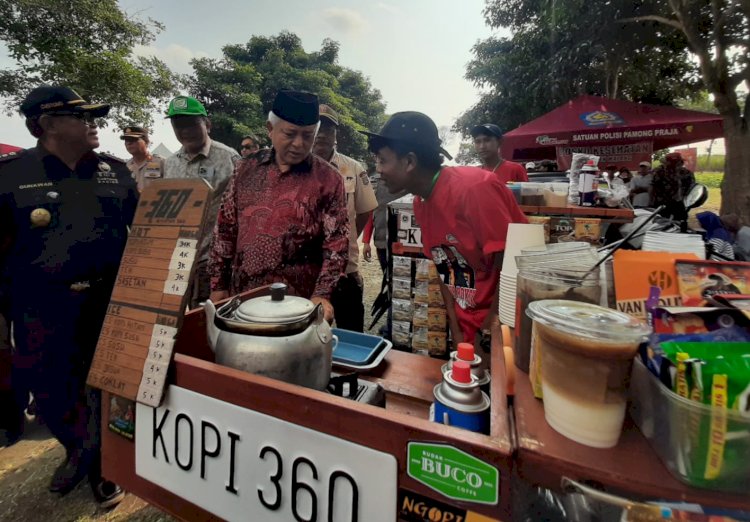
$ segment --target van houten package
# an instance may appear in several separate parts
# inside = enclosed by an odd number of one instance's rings
[[[659,306],[681,306],[681,301],[675,265],[676,259],[698,259],[693,254],[660,252],[651,252],[620,250],[615,252],[613,265],[617,310],[642,319],[646,317],[646,303],[651,286],[657,286],[661,290],[659,302]]]

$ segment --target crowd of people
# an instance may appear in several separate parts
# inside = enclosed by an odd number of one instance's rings
[[[274,282],[285,282],[289,292],[322,305],[326,319],[343,329],[364,330],[363,280],[359,272],[359,235],[364,232],[364,260],[371,261],[371,237],[383,270],[387,264],[386,203],[412,192],[425,255],[436,260],[459,258],[462,276],[447,278],[442,288],[454,341],[483,341],[497,309],[497,284],[508,223],[527,221],[505,183],[528,180],[524,168],[499,156],[502,133],[495,124],[479,124],[471,130],[482,167],[445,167],[443,161],[451,156],[442,148],[435,123],[421,112],[396,112],[380,130],[364,131],[376,164],[372,180],[364,164],[336,150],[340,115],[309,92],[279,90],[267,115],[268,148],[254,134],[241,137],[240,152],[211,138],[211,120],[203,104],[193,97],[179,96],[170,101],[166,112],[181,148],[167,159],[149,153],[149,130],[136,124],[123,128],[121,138],[131,158],[126,162],[98,152],[98,119],[108,115],[109,105],[88,103],[69,87],[43,86],[29,92],[20,107],[30,133],[39,140],[35,147],[0,157],[0,311],[11,327],[13,408],[0,411],[0,424],[11,442],[22,436],[25,413],[32,396],[38,413],[67,452],[52,478],[49,491],[65,495],[87,477],[101,507],[115,506],[125,496],[120,487],[102,476],[100,457],[100,394],[85,383],[140,193],[157,179],[203,178],[213,189],[188,295],[190,309]]]
[[[383,271],[387,266],[387,204],[408,193],[414,194],[414,212],[421,229],[424,255],[453,272],[440,279],[453,342],[472,341],[478,349],[487,349],[488,330],[497,313],[497,287],[508,225],[527,221],[505,183],[529,180],[525,168],[500,156],[502,130],[488,122],[470,129],[481,166],[444,166],[444,158],[452,159],[442,146],[435,123],[420,112],[397,112],[378,130],[363,131],[376,166],[371,177],[366,166],[336,149],[341,116],[311,92],[279,90],[267,115],[268,147],[254,134],[241,137],[240,152],[211,138],[211,120],[202,102],[190,96],[177,96],[165,110],[181,148],[166,160],[149,152],[149,131],[139,124],[123,128],[121,137],[131,158],[126,162],[98,152],[97,120],[108,114],[109,105],[88,103],[69,87],[43,86],[30,91],[19,108],[38,145],[0,158],[0,313],[11,327],[13,408],[0,410],[0,423],[11,443],[22,435],[25,413],[32,395],[38,413],[67,453],[51,480],[49,490],[65,495],[87,477],[97,502],[104,507],[114,506],[125,496],[120,487],[102,476],[100,457],[100,394],[85,383],[140,193],[158,179],[201,178],[213,188],[188,296],[190,309],[279,281],[286,284],[289,292],[321,305],[326,319],[344,330],[364,331],[363,280],[359,272],[359,235],[363,235],[363,259],[372,261],[371,239]],[[626,169],[611,169],[611,178],[626,184],[635,207],[663,205],[666,213],[679,220],[684,214],[682,199],[696,181],[678,153],[671,153],[655,171],[644,161],[634,176]],[[717,239],[729,238],[748,253],[750,232],[734,215],[706,221]]]

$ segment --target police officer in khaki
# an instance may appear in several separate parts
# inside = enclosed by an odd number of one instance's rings
[[[28,402],[28,389],[34,394],[38,412],[54,436],[66,450],[65,461],[56,469],[49,490],[65,495],[87,476],[96,499],[102,507],[115,506],[125,495],[118,486],[102,477],[100,455],[100,394],[85,384],[137,202],[136,186],[125,164],[114,157],[93,152],[98,146],[97,119],[108,115],[109,105],[88,103],[69,87],[43,86],[30,91],[20,106],[30,133],[38,139],[38,146],[3,157],[0,163],[0,293],[4,316],[12,321],[15,350],[13,357],[13,386],[25,393]]]
[[[164,174],[164,158],[150,153],[148,149],[149,145],[149,137],[147,129],[143,127],[134,126],[124,127],[121,138],[125,143],[125,148],[132,156],[127,165],[137,183],[138,191],[142,192],[147,185],[154,180],[163,178]]]
[[[361,332],[364,328],[364,297],[363,280],[358,270],[359,251],[358,239],[370,217],[371,213],[378,205],[374,191],[364,166],[356,160],[340,153],[336,149],[339,114],[328,105],[321,104],[319,108],[320,126],[314,145],[313,152],[333,165],[343,177],[347,200],[347,209],[350,226],[349,245],[349,257],[345,273],[340,279],[331,297],[337,327],[344,329]]]

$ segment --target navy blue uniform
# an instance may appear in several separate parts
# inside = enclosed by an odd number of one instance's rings
[[[83,157],[73,171],[60,160],[40,146],[0,158],[0,265],[2,269],[2,312],[13,324],[15,345],[13,377],[14,389],[33,391],[41,415],[54,435],[68,451],[96,458],[98,446],[98,412],[87,404],[85,382],[108,303],[137,202],[136,186],[125,163],[115,158],[90,152]]]

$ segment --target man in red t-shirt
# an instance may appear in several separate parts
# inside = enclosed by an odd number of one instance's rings
[[[471,133],[476,151],[482,161],[482,168],[495,173],[504,183],[513,182],[525,182],[529,181],[527,173],[523,166],[514,162],[505,160],[500,157],[500,148],[502,136],[502,131],[497,125],[489,123],[475,126],[471,129]]]
[[[376,168],[391,194],[403,190],[415,194],[414,213],[421,230],[424,254],[435,261],[441,277],[441,288],[446,305],[454,342],[474,342],[477,332],[488,330],[497,314],[497,288],[508,223],[527,223],[511,192],[496,175],[475,167],[443,167],[441,154],[451,158],[441,147],[436,126],[430,118],[419,112],[401,112],[393,115],[378,133],[364,132],[369,138],[369,148],[376,156]]]

